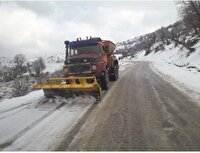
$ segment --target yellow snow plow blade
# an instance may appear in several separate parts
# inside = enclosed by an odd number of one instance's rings
[[[88,93],[94,96],[99,100],[101,96],[101,89],[97,81],[95,76],[89,77],[81,77],[69,76],[71,77],[63,78],[47,78],[46,83],[38,84],[37,84],[33,87],[36,89],[43,89],[44,93],[45,96],[49,98],[53,97],[56,95],[62,96],[65,97],[69,97],[73,95]]]

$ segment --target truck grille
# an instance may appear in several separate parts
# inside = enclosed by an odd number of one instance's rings
[[[91,69],[90,64],[76,64],[78,65],[73,65],[69,66],[69,74],[78,74],[91,73]]]

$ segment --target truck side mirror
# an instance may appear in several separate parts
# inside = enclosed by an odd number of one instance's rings
[[[69,41],[64,41],[64,44],[68,45],[69,43]]]

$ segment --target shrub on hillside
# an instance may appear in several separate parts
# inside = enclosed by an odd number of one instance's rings
[[[12,94],[14,97],[17,97],[25,95],[29,93],[31,89],[31,85],[29,83],[29,78],[27,75],[26,77],[16,78],[14,81],[13,87]]]

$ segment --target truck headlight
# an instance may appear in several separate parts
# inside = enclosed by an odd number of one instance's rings
[[[92,70],[97,70],[97,66],[96,65],[92,65]]]
[[[63,72],[64,75],[68,75],[68,68],[66,67],[64,67]]]

